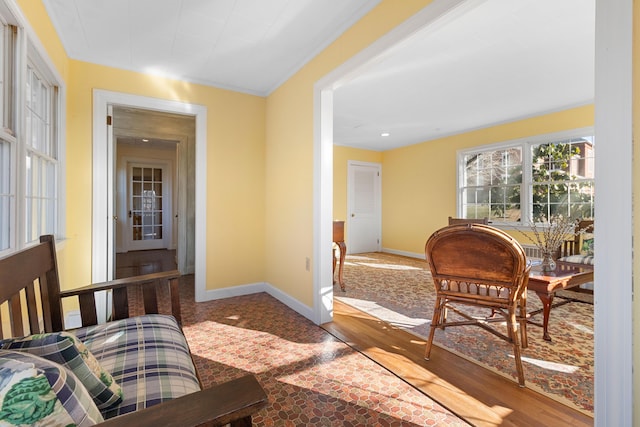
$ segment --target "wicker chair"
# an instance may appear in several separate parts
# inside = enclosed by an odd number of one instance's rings
[[[476,325],[513,344],[518,382],[520,386],[524,386],[524,373],[521,360],[521,348],[527,347],[526,322],[526,292],[530,267],[527,263],[523,248],[517,241],[499,229],[484,224],[463,224],[444,227],[433,234],[426,243],[425,252],[431,271],[436,292],[436,299],[430,331],[426,347],[425,358],[429,359],[436,328],[466,325]],[[482,317],[470,314],[469,306],[492,309],[491,315]],[[506,320],[507,325],[506,335],[490,325],[492,322]],[[447,321],[447,310],[457,313],[463,320]],[[518,335],[518,323],[521,328]]]

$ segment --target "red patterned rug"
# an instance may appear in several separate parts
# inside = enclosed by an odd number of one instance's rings
[[[542,340],[542,328],[532,325],[527,326],[529,346],[521,352],[525,372],[526,386],[587,414],[593,416],[593,375],[594,371],[593,338],[593,305],[583,302],[572,302],[552,309],[549,324],[549,332],[552,338],[552,342]],[[384,253],[367,253],[347,256],[344,272],[346,292],[342,292],[338,285],[334,286],[334,297],[373,316],[424,338],[428,336],[435,298],[435,292],[426,261]],[[478,327],[472,325],[436,330],[434,344],[446,349],[493,371],[517,381],[511,345]],[[530,290],[527,302],[529,312],[541,308],[540,299]],[[537,314],[533,319],[542,322],[542,314]],[[557,297],[554,303],[562,300]]]

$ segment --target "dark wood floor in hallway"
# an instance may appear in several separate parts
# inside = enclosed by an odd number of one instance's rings
[[[527,388],[520,388],[516,383],[438,347],[433,347],[431,361],[424,361],[425,342],[414,335],[383,322],[334,299],[334,321],[321,326],[326,330],[400,377],[473,425],[485,427],[494,426],[593,426],[593,418]],[[447,357],[437,356],[446,351]]]
[[[177,268],[176,259],[176,250],[158,249],[160,250],[129,251],[129,252],[116,254],[116,278],[121,278],[164,271],[170,271]]]

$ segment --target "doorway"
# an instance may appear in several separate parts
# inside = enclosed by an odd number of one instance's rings
[[[117,135],[117,139],[138,137],[142,134],[140,116],[130,117],[128,121],[118,117],[118,113],[141,114],[143,118],[153,117],[157,120],[144,134],[150,140],[174,141],[176,184],[173,198],[177,197],[177,218],[173,215],[172,221],[178,222],[172,232],[178,254],[184,254],[186,262],[177,264],[182,274],[194,274],[197,301],[204,299],[206,270],[206,202],[206,107],[198,105],[101,90],[94,90],[93,133],[93,195],[92,282],[100,282],[112,279],[115,275],[116,234],[115,230],[119,217],[124,214],[116,209],[118,190],[116,183],[117,144],[110,137]],[[189,122],[192,130],[188,132],[176,131],[176,122],[179,118]],[[114,112],[112,121],[105,120],[112,105]]]
[[[148,271],[152,264],[155,272],[177,269],[186,274],[193,272],[193,250],[188,250],[193,240],[193,224],[179,219],[194,217],[188,207],[193,196],[188,189],[193,187],[193,166],[178,159],[188,159],[189,142],[195,139],[195,119],[191,116],[114,105],[112,116],[113,138],[116,142],[115,159],[115,205],[116,215],[114,231],[115,235],[115,278],[133,274],[137,271]],[[155,250],[156,254],[142,253]],[[163,263],[156,263],[157,259],[163,259]]]
[[[349,161],[348,166],[347,193],[347,221],[348,241],[347,250],[348,254],[370,252],[376,252],[381,251],[381,165],[376,163]]]

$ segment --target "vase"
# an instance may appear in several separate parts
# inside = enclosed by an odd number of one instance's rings
[[[556,262],[553,257],[551,253],[545,252],[544,252],[542,257],[541,268],[542,271],[547,272],[555,270],[556,266]]]

